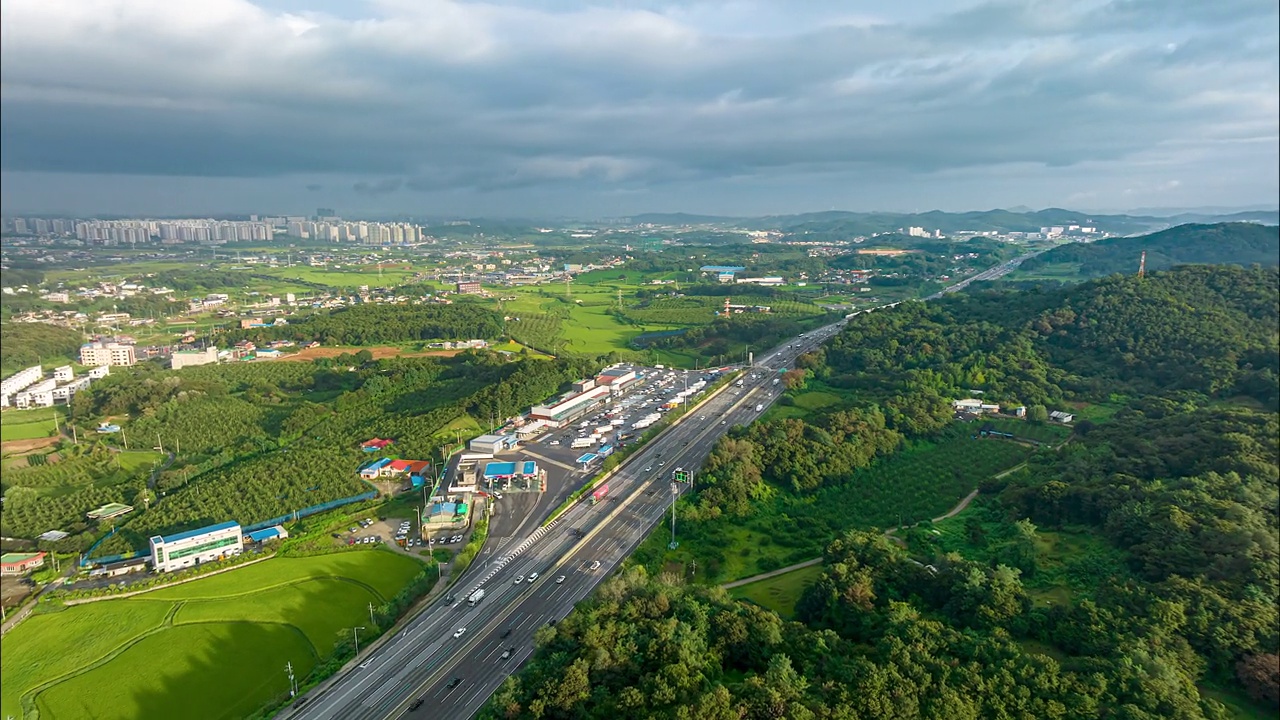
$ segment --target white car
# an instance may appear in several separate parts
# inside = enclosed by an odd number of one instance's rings
[[[524,577],[523,575],[516,577],[513,583],[514,585],[518,585],[520,584],[524,581]]]
[[[566,579],[566,575],[560,575],[562,576],[558,576],[556,580],[556,584],[560,584],[564,583]]]
[[[601,564],[600,561],[596,560],[598,561],[593,561],[589,567],[590,568],[588,569],[593,571],[599,568]]]
[[[558,440],[551,440],[550,442],[549,440],[549,445],[556,446],[560,445],[560,441]]]
[[[537,572],[532,572],[528,577],[528,581],[529,583],[533,583],[538,577],[539,576]]]
[[[466,632],[466,628],[462,627],[455,631],[453,635],[454,638],[459,638],[463,636]]]

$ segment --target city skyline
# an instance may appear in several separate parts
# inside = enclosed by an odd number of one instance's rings
[[[638,2],[623,6],[556,0],[535,3],[379,2],[353,4],[319,0],[211,0],[198,10],[147,0],[109,1],[89,7],[11,0],[0,23],[0,202],[6,215],[51,213],[203,216],[269,209],[282,214],[309,214],[318,206],[339,208],[344,216],[616,217],[651,211],[753,216],[825,210],[946,211],[1022,206],[1121,211],[1155,207],[1274,207],[1280,159],[1276,6],[1255,0],[1171,7],[1155,2],[990,2],[948,6],[912,0],[886,8],[874,3]]]

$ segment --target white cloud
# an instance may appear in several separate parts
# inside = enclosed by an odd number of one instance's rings
[[[1175,171],[1124,185],[1138,193],[1231,192],[1231,185],[1194,179],[1235,152],[1227,144],[1250,144],[1254,162],[1234,169],[1240,191],[1274,190],[1277,135],[1277,14],[1274,3],[1228,0],[1211,8],[1137,0],[988,2],[944,12],[920,0],[792,3],[764,0],[659,1],[622,4],[549,0],[540,3],[384,0],[358,5],[311,0],[202,0],[196,4],[159,0],[5,0],[0,25],[1,164],[8,178],[31,172],[245,178],[325,175],[315,183],[382,200],[472,189],[487,193],[537,187],[571,202],[594,193],[680,186],[685,199],[718,183],[751,184],[797,198],[814,195],[835,175],[903,198],[961,171],[970,185],[953,194],[966,197],[985,174],[992,192],[1008,192],[1011,168],[1043,174],[1041,202],[1059,202],[1091,191],[1064,181],[1052,192],[1065,167],[1133,175],[1135,163],[1160,164]],[[1036,197],[992,197],[990,204],[1035,203]],[[31,201],[5,187],[5,200]],[[1184,184],[1160,189],[1175,174]]]

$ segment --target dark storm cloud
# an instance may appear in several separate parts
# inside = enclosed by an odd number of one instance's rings
[[[911,192],[909,177],[963,171],[999,181],[1009,165],[1066,168],[1101,163],[1115,173],[1130,172],[1136,159],[1186,175],[1218,155],[1221,143],[1260,143],[1265,150],[1247,177],[1275,174],[1277,13],[1273,2],[989,2],[938,11],[924,1],[900,4],[815,2],[793,12],[782,2],[637,3],[627,10],[564,0],[522,5],[384,0],[363,8],[289,0],[209,0],[194,6],[150,0],[120,0],[89,7],[36,0],[12,0],[4,5],[1,57],[0,168],[15,175],[25,172],[236,178],[302,176],[346,178],[326,185],[365,199],[474,191],[498,194],[540,187],[587,194],[703,183],[789,182],[795,192],[833,177],[901,178],[901,193]]]

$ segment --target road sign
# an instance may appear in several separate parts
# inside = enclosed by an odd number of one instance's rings
[[[690,472],[680,468],[675,468],[673,477],[675,482],[688,483],[690,479]]]

